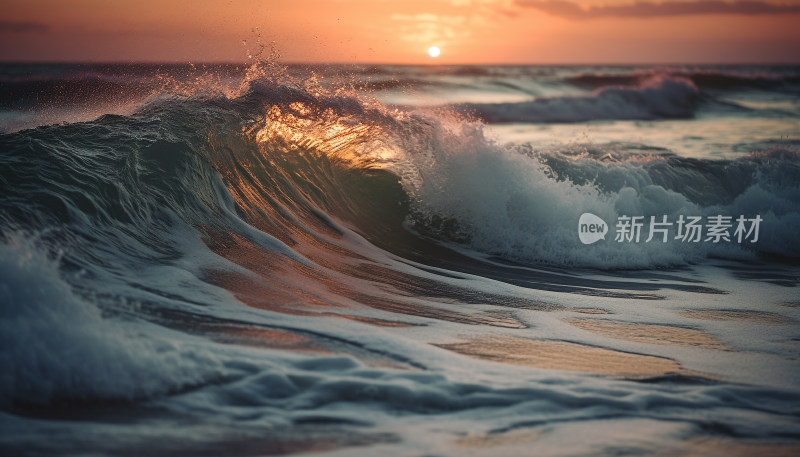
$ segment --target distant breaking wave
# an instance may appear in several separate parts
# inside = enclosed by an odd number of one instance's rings
[[[455,105],[456,110],[473,115],[486,122],[492,123],[515,122],[543,123],[548,122],[580,122],[594,120],[640,120],[692,118],[700,100],[700,92],[691,80],[680,77],[667,77],[657,76],[648,79],[634,86],[610,86],[597,89],[592,95],[561,97],[542,97],[527,102],[511,103],[478,103]]]
[[[567,77],[566,82],[582,88],[595,89],[616,85],[634,86],[656,76],[672,78],[683,78],[690,81],[701,90],[718,90],[757,89],[773,91],[784,91],[800,83],[800,79],[795,75],[784,75],[766,72],[760,73],[744,73],[733,70],[727,71],[698,69],[692,70],[663,68],[632,73],[586,73]]]

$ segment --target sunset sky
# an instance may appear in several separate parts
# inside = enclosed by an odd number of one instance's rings
[[[629,0],[197,0],[150,0],[128,1],[90,0],[0,0],[0,61],[139,61],[162,62],[243,61],[259,33],[265,42],[275,41],[285,62],[456,63],[675,63],[781,62],[800,63],[800,0],[765,1],[668,0],[656,2]],[[442,53],[436,60],[427,55],[429,46],[438,46]]]

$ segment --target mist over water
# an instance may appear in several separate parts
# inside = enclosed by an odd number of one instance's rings
[[[797,363],[800,189],[800,69],[793,67],[299,66],[266,61],[256,65],[1,65],[0,70],[0,350],[0,450],[19,455],[310,455],[520,455],[534,448],[542,455],[728,455],[731,449],[767,453],[797,451],[800,368]],[[758,242],[724,242],[644,241],[652,218],[719,216],[761,218]],[[587,212],[608,224],[608,234],[590,245],[580,242],[578,221]],[[640,216],[646,221],[641,242],[617,242],[617,222],[621,216]]]

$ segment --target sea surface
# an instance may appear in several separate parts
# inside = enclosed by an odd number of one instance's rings
[[[0,454],[20,456],[319,456],[722,456],[800,455],[800,66],[462,66],[286,65],[268,57],[251,64],[0,64]]]

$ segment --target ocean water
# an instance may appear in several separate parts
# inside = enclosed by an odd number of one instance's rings
[[[0,453],[7,455],[255,456],[260,455],[391,456],[561,456],[798,455],[800,447],[800,66],[480,66],[284,65],[267,59],[251,66],[0,64]],[[701,233],[686,237],[690,219]],[[640,238],[630,231],[639,220]]]

